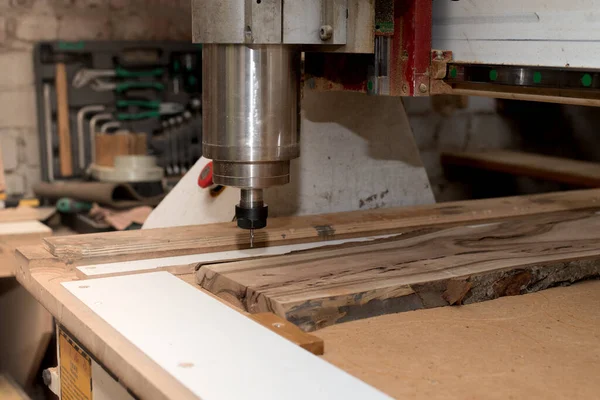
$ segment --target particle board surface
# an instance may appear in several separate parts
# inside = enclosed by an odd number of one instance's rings
[[[529,153],[501,150],[503,151],[469,152],[448,152],[442,154],[442,162],[447,165],[453,165],[464,166],[516,175],[525,176],[584,187],[600,187],[600,164],[596,163]]]
[[[308,352],[210,296],[164,271],[150,273],[68,282],[61,284],[82,303],[189,390],[191,395],[204,400],[252,398],[271,399],[329,399],[333,398],[356,399],[388,399],[384,394]],[[131,315],[136,314],[135,323],[131,323]],[[169,301],[155,294],[162,293]]]
[[[255,247],[331,240],[399,233],[422,227],[441,227],[552,212],[600,207],[600,189],[554,193],[539,195],[457,202],[415,207],[382,209],[299,217],[274,218],[270,220],[268,228],[256,231]],[[75,237],[55,237],[45,239],[44,244],[51,254],[70,263],[88,259],[88,264],[186,255],[249,248],[249,234],[237,228],[235,222],[195,226],[129,231],[82,235]]]
[[[460,400],[467,399],[596,399],[600,390],[600,382],[597,378],[600,363],[600,281],[592,281],[521,296],[507,297],[487,302],[458,307],[449,307],[388,315],[332,326],[319,331],[318,335],[328,344],[324,359],[396,398]]]
[[[272,312],[308,331],[339,323],[391,313],[482,301],[504,296],[542,290],[546,288],[600,276],[600,215],[594,211],[571,211],[432,231],[424,230],[374,243],[333,250],[324,250],[252,260],[202,266],[197,272],[198,282],[205,289],[252,313]]]

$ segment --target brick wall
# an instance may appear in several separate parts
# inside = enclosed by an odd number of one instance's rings
[[[35,42],[43,40],[191,40],[190,0],[0,0],[0,146],[6,174],[7,192],[12,194],[29,193],[33,184],[40,180],[40,164],[32,57],[32,49]]]

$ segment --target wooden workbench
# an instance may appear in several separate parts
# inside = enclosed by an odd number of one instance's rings
[[[447,307],[392,314],[371,318],[363,312],[355,321],[329,320],[335,325],[313,332],[325,342],[324,359],[393,397],[442,398],[460,398],[555,397],[586,398],[598,388],[589,375],[600,368],[600,359],[596,344],[600,331],[599,282],[589,282],[532,294],[458,307]],[[574,280],[595,277],[600,263],[600,242],[595,238],[600,206],[600,189],[523,197],[452,203],[404,209],[378,210],[299,218],[283,218],[270,221],[270,227],[256,236],[258,246],[317,244],[372,235],[393,235],[382,242],[341,244],[336,247],[275,256],[269,262],[315,256],[365,249],[397,243],[419,243],[420,238],[455,237],[462,243],[464,235],[479,243],[493,241],[496,252],[514,240],[506,229],[516,226],[530,226],[535,239],[528,245],[527,234],[519,239],[519,251],[531,258],[526,263],[506,264],[500,259],[481,264],[502,273],[486,283],[496,289],[500,281],[504,286],[491,297],[481,296],[478,300],[542,289],[553,284],[561,285],[573,281],[571,275],[533,286],[524,280],[523,268],[533,268],[537,271],[558,266],[569,274],[580,269],[591,273]],[[232,223],[202,226],[48,239],[43,246],[19,248],[18,279],[57,319],[61,324],[131,391],[141,398],[194,398],[194,393],[137,347],[114,327],[75,296],[77,288],[95,287],[93,279],[67,289],[61,283],[77,281],[88,265],[103,269],[102,263],[118,262],[124,268],[121,275],[159,270],[170,271],[199,292],[206,293],[197,283],[197,265],[152,266],[145,270],[126,270],[134,260],[151,260],[160,257],[179,257],[201,253],[215,254],[247,247],[247,236],[239,233]],[[413,287],[409,288],[418,296],[429,296],[417,308],[467,302],[473,288],[486,290],[475,277],[488,276],[480,269],[479,275],[451,275],[461,278],[447,280],[436,278],[433,291],[420,293]],[[499,237],[490,238],[488,228],[508,219],[511,223],[502,222]],[[240,306],[235,298],[218,293],[224,300]],[[548,240],[558,242],[545,250],[541,243]],[[382,298],[378,297],[367,305],[374,308]],[[393,291],[393,295],[406,294],[403,289]],[[444,301],[430,296],[440,292]],[[235,268],[237,263],[228,263],[226,268]],[[256,348],[256,358],[265,356]],[[471,231],[483,235],[473,239]],[[456,246],[447,246],[448,251],[456,251]],[[238,262],[243,266],[256,260]],[[505,276],[516,268],[519,272]]]

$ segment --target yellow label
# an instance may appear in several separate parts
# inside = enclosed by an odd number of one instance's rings
[[[59,330],[60,377],[61,385],[61,398],[64,400],[92,400],[91,368],[91,358],[61,330]]]

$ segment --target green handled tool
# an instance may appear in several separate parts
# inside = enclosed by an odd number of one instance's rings
[[[98,79],[97,78],[91,86],[92,89],[98,91],[109,91],[113,90],[119,93],[127,91],[131,89],[150,89],[159,91],[163,91],[165,88],[163,84],[159,82],[145,81],[133,81],[118,83],[112,82],[108,82]]]
[[[159,91],[164,91],[164,84],[157,82],[125,82],[116,84],[114,90],[120,93],[132,89],[151,89]]]
[[[144,119],[160,117],[162,112],[158,111],[144,111],[146,112],[132,113],[117,113],[116,115],[116,119],[120,121],[132,121]]]
[[[99,79],[100,78],[114,77],[119,78],[155,77],[162,76],[164,72],[163,68],[146,69],[133,71],[125,69],[121,67],[118,67],[114,69],[90,69],[84,68],[79,70],[74,77],[72,83],[73,87],[78,88],[84,87],[91,82]]]
[[[63,197],[58,200],[56,204],[57,210],[62,213],[69,213],[67,214],[82,212],[88,212],[92,207],[92,203],[79,201],[74,200],[70,198]]]
[[[171,114],[175,114],[180,113],[184,111],[184,106],[181,104],[172,102],[172,103],[156,101],[142,100],[118,100],[116,104],[117,108],[122,108],[134,106],[137,107],[155,110],[159,111],[161,115]]]
[[[164,68],[158,68],[147,70],[130,71],[120,67],[115,68],[115,76],[119,78],[127,78],[144,77],[161,76],[164,72]]]

